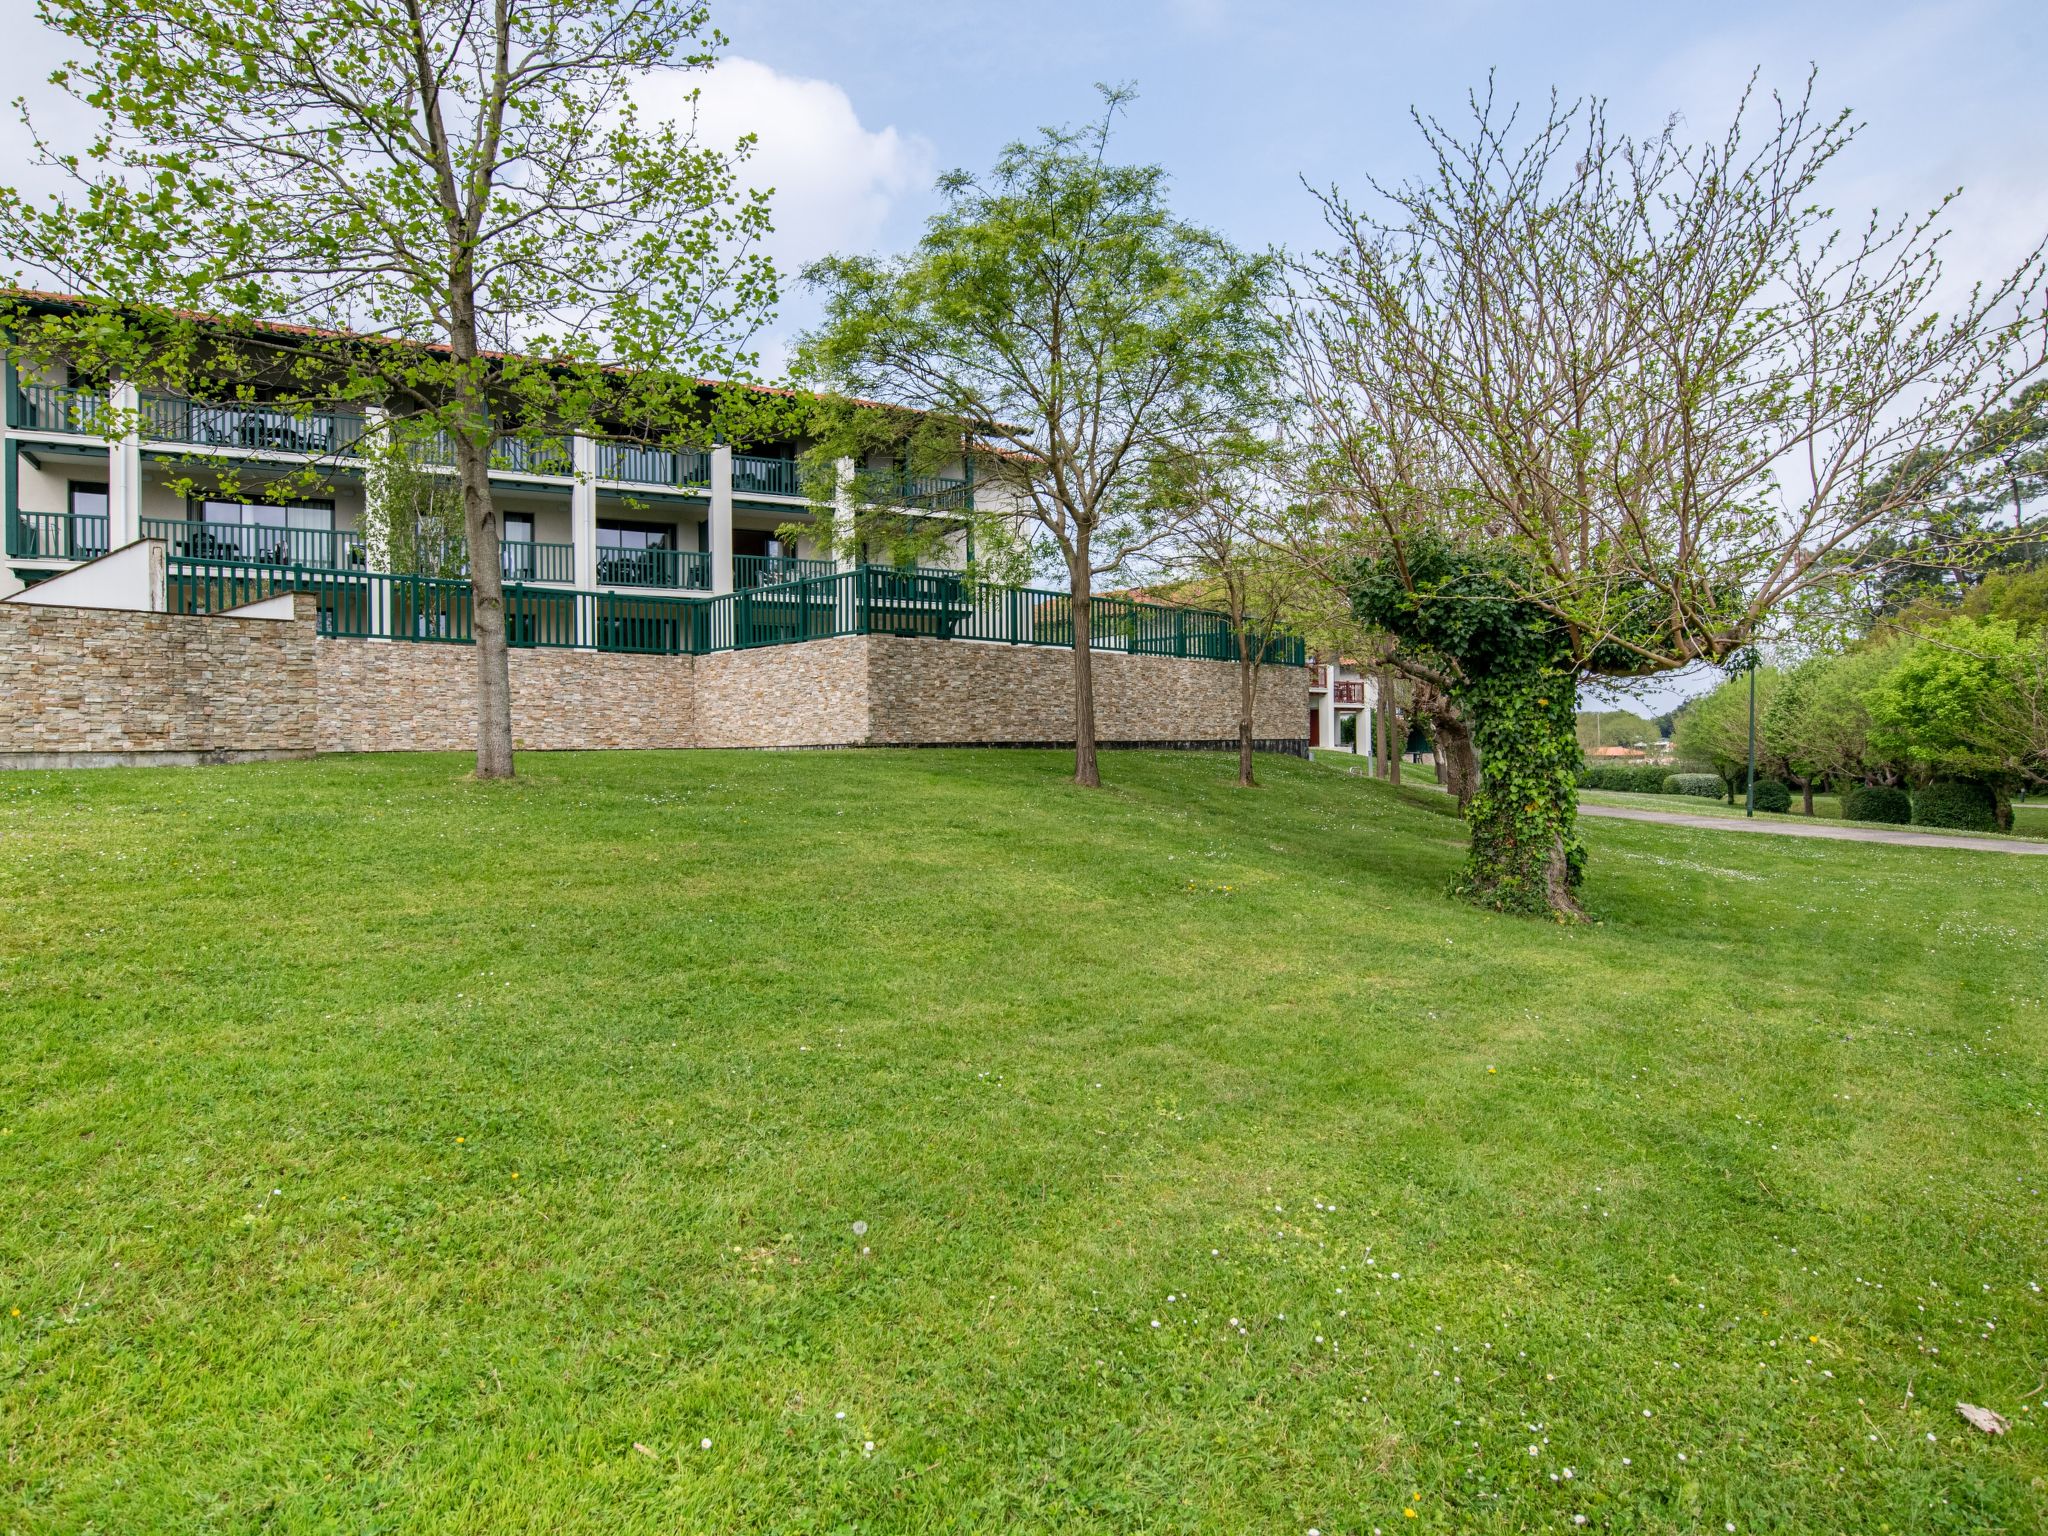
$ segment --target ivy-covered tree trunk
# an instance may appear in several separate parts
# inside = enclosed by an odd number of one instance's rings
[[[1556,672],[1512,670],[1461,685],[1456,696],[1484,765],[1479,788],[1466,809],[1472,844],[1455,892],[1491,909],[1577,921],[1585,916],[1575,894],[1583,876],[1584,852],[1576,831],[1578,745],[1575,730],[1576,686],[1573,678]]]

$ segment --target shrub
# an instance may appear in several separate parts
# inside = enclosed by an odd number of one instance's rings
[[[1626,763],[1603,763],[1586,766],[1581,772],[1580,787],[1626,793],[1662,793],[1669,768],[1660,764]]]
[[[1964,780],[1945,780],[1930,784],[1912,796],[1912,823],[1916,825],[1974,831],[1998,831],[1997,802],[1992,787],[1979,782]]]
[[[1754,808],[1758,811],[1773,813],[1784,813],[1789,811],[1792,803],[1792,790],[1781,780],[1760,778],[1756,782],[1754,788]]]
[[[1711,772],[1701,773],[1688,772],[1669,775],[1663,780],[1662,793],[1684,795],[1715,800],[1723,798],[1725,786],[1719,775]]]
[[[1912,802],[1907,792],[1899,787],[1852,784],[1843,790],[1841,796],[1841,812],[1844,819],[1872,823],[1907,825],[1912,819]]]

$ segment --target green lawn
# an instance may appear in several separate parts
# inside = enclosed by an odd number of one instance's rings
[[[1263,792],[1233,792],[1222,757],[1109,754],[1106,793],[1071,789],[1056,754],[937,752],[528,756],[517,786],[475,786],[455,758],[361,759],[215,769],[0,775],[0,1445],[0,1531],[19,1532],[1573,1532],[2037,1532],[2048,1528],[2048,1168],[2048,897],[2034,860],[1589,821],[1595,926],[1568,933],[1447,903],[1462,830],[1435,807],[1325,767],[1268,761]],[[1961,1424],[1958,1398],[2006,1412],[2015,1428],[1995,1441]]]

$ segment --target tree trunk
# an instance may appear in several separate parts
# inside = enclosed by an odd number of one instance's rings
[[[1386,730],[1388,754],[1387,765],[1387,781],[1395,787],[1401,784],[1401,761],[1406,738],[1405,718],[1391,702],[1393,694],[1392,672],[1382,668],[1380,675],[1383,694],[1389,701]]]
[[[1253,736],[1256,699],[1256,659],[1246,653],[1245,637],[1239,628],[1239,716],[1238,787],[1255,787],[1254,769]]]
[[[1100,787],[1092,670],[1092,609],[1086,555],[1078,562],[1070,562],[1071,611],[1073,616],[1075,764],[1074,783],[1086,787]]]
[[[1428,709],[1435,741],[1439,782],[1445,790],[1456,798],[1461,811],[1467,811],[1478,788],[1479,772],[1469,725],[1447,699],[1435,694]]]
[[[488,452],[465,425],[453,433],[463,505],[472,601],[471,625],[476,659],[477,742],[474,774],[481,780],[510,779],[514,774],[506,627],[499,526],[490,491]],[[464,403],[482,415],[483,403],[473,398]]]
[[[1812,779],[1808,777],[1799,780],[1802,793],[1803,814],[1809,817],[1815,816],[1814,792]]]
[[[1574,894],[1583,869],[1583,852],[1576,833],[1576,768],[1581,756],[1575,729],[1576,684],[1572,679],[1540,674],[1532,678],[1498,677],[1462,690],[1458,702],[1485,763],[1483,780],[1467,811],[1472,850],[1454,890],[1479,904],[1497,910],[1549,916],[1560,921],[1578,921],[1585,915]]]

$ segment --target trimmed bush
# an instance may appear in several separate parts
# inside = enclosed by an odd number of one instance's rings
[[[1669,770],[1662,764],[1602,763],[1587,766],[1581,772],[1580,787],[1624,793],[1662,793]]]
[[[1990,786],[1977,782],[1962,780],[1936,781],[1912,795],[1912,821],[1914,825],[1973,831],[1997,831],[1998,827],[1996,796]]]
[[[1758,811],[1772,813],[1785,813],[1789,811],[1792,803],[1792,792],[1789,786],[1779,780],[1759,778],[1754,787],[1754,808]]]
[[[1870,823],[1902,825],[1912,821],[1912,799],[1905,790],[1894,786],[1851,784],[1841,792],[1841,812],[1844,819]]]
[[[1684,795],[1719,801],[1724,796],[1725,784],[1718,774],[1708,773],[1681,773],[1669,775],[1663,780],[1662,793]]]

